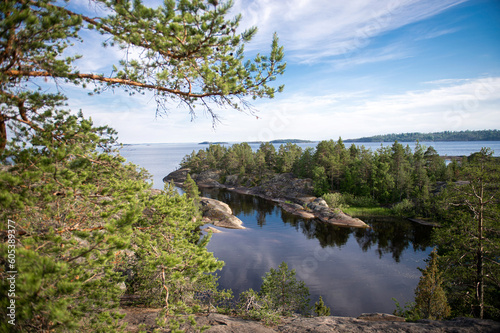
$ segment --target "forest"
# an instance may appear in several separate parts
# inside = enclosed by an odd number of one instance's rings
[[[440,271],[433,283],[439,282],[446,291],[452,314],[500,319],[500,267],[498,260],[500,253],[500,203],[499,199],[500,181],[500,161],[488,147],[460,160],[454,160],[447,165],[433,147],[425,147],[417,142],[414,150],[395,141],[392,146],[381,147],[374,151],[353,145],[347,148],[340,139],[319,142],[316,148],[302,148],[293,143],[281,144],[277,150],[271,143],[264,143],[255,151],[246,143],[235,144],[230,147],[213,145],[185,157],[180,165],[191,169],[191,173],[198,173],[210,169],[220,170],[223,175],[237,175],[241,186],[250,187],[255,186],[279,173],[293,173],[296,177],[313,179],[315,196],[322,196],[329,204],[342,209],[346,206],[365,207],[391,207],[386,212],[404,217],[414,217],[431,219],[439,222],[440,227],[434,229],[433,240],[437,250]],[[412,304],[404,313],[414,313],[416,304]]]
[[[417,140],[429,142],[440,141],[500,141],[500,130],[476,130],[474,131],[468,130],[466,131],[448,131],[428,133],[407,133],[393,134],[379,135],[354,139],[345,140],[345,142],[392,142],[396,141],[405,142],[413,142]]]
[[[316,148],[303,149],[294,143],[281,144],[277,150],[272,143],[264,143],[254,152],[248,143],[235,144],[230,147],[214,145],[185,157],[180,166],[190,168],[195,173],[210,169],[222,170],[223,175],[238,174],[243,182],[256,185],[278,173],[291,173],[300,178],[309,178],[313,180],[315,196],[321,196],[329,192],[338,192],[354,201],[368,203],[374,205],[392,205],[403,202],[413,207],[416,214],[423,216],[435,215],[436,210],[434,197],[430,195],[442,182],[458,180],[458,161],[454,160],[448,167],[433,147],[425,147],[417,143],[413,153],[409,146],[404,146],[396,141],[392,146],[382,147],[374,151],[353,144],[347,147],[340,138],[337,142],[332,140],[319,142]]]

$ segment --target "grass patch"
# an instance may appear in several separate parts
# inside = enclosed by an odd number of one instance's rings
[[[392,216],[394,215],[391,209],[390,208],[382,207],[350,207],[342,209],[344,212],[352,216],[360,217],[361,216]]]

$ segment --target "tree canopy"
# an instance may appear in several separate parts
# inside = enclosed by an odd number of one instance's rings
[[[270,56],[257,55],[253,61],[245,61],[243,53],[245,44],[255,35],[256,28],[238,33],[240,18],[226,19],[233,2],[211,0],[167,0],[157,8],[146,7],[141,1],[91,0],[93,17],[84,10],[77,11],[74,2],[59,0],[8,0],[0,2],[0,233],[0,293],[7,296],[0,299],[2,317],[12,319],[0,322],[0,331],[37,332],[44,331],[113,332],[125,329],[117,320],[123,316],[116,311],[122,295],[132,295],[145,305],[163,307],[161,315],[174,330],[179,323],[173,317],[178,314],[189,314],[212,308],[215,302],[230,296],[229,292],[218,293],[215,272],[224,265],[205,249],[211,235],[203,236],[199,230],[203,223],[196,200],[197,188],[192,183],[191,196],[179,194],[170,185],[161,194],[151,190],[147,173],[131,164],[125,164],[116,147],[116,132],[106,126],[96,127],[90,119],[65,109],[66,97],[61,88],[73,84],[83,89],[90,85],[94,94],[117,86],[132,94],[151,90],[156,98],[157,112],[166,110],[167,102],[176,101],[186,105],[193,114],[196,105],[201,105],[217,120],[213,105],[242,109],[247,107],[244,97],[273,97],[282,87],[273,88],[269,83],[284,72],[283,51],[274,35]],[[108,74],[82,71],[79,67],[76,43],[83,42],[89,31],[101,35],[105,43],[103,52],[115,52],[114,46],[123,52],[123,60],[113,65]],[[14,304],[15,314],[7,307]]]
[[[4,148],[7,138],[7,123],[25,124],[36,130],[43,127],[33,119],[48,104],[60,103],[65,98],[61,93],[48,94],[41,87],[49,83],[59,84],[68,83],[84,87],[91,84],[95,94],[111,87],[120,87],[132,94],[149,90],[153,92],[157,105],[156,113],[166,111],[168,102],[180,103],[187,106],[193,117],[195,105],[199,105],[212,116],[215,124],[219,116],[213,105],[243,110],[249,106],[244,97],[261,98],[271,98],[284,87],[275,87],[269,84],[285,71],[283,48],[278,45],[278,37],[274,34],[270,54],[266,56],[257,54],[253,60],[244,60],[244,47],[256,33],[257,29],[253,27],[242,32],[238,29],[241,19],[240,14],[231,19],[226,19],[233,1],[203,0],[168,0],[156,8],[148,7],[139,0],[93,0],[89,2],[95,6],[92,17],[84,11],[73,10],[68,1],[52,0],[31,1],[27,0],[9,0],[0,2],[0,113],[0,148]],[[93,31],[103,36],[103,52],[112,52],[111,47],[118,47],[123,54],[123,59],[110,67],[110,73],[82,72],[77,65],[81,55],[74,55],[75,43],[84,42],[83,31]]]

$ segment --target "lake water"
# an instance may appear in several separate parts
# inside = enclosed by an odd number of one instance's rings
[[[327,306],[331,307],[331,314],[339,316],[357,316],[366,312],[380,312],[391,313],[396,308],[391,298],[395,298],[402,304],[413,300],[415,288],[421,274],[416,267],[425,267],[425,261],[433,247],[429,241],[432,228],[403,220],[377,221],[372,220],[366,221],[372,229],[340,228],[316,221],[305,220],[287,213],[273,203],[256,197],[243,195],[223,190],[203,190],[202,194],[228,203],[236,216],[242,220],[246,229],[242,230],[221,229],[222,233],[214,234],[208,246],[209,251],[226,263],[220,274],[219,284],[223,288],[232,288],[235,295],[250,288],[260,289],[261,277],[271,268],[276,268],[283,261],[287,262],[289,267],[296,270],[298,279],[303,280],[309,288],[313,302],[322,296]],[[183,156],[208,146],[191,143],[181,144],[148,144],[126,145],[120,153],[130,161],[149,170],[153,177],[153,187],[163,189],[163,177],[178,168]],[[495,156],[500,156],[500,142],[436,142],[422,144],[434,147],[440,155],[456,156],[469,154],[478,151],[483,147],[489,147],[495,150]],[[380,143],[357,144],[374,150],[380,147]],[[315,147],[318,143],[299,144],[304,147]],[[251,144],[255,150],[260,144]]]

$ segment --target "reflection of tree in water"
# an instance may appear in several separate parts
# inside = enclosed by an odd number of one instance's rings
[[[319,221],[315,220],[306,220],[283,211],[281,215],[283,222],[289,224],[299,230],[305,235],[307,239],[317,239],[322,248],[336,246],[340,247],[346,244],[352,231],[352,228],[343,228]]]
[[[379,220],[370,222],[372,228],[364,229],[340,227],[314,220],[307,220],[286,212],[272,202],[258,197],[217,189],[202,189],[202,195],[222,201],[228,204],[236,215],[243,214],[249,216],[255,216],[258,226],[263,227],[266,223],[266,217],[280,214],[284,223],[288,224],[304,234],[307,239],[317,239],[321,247],[342,247],[347,243],[352,233],[361,249],[366,252],[374,246],[380,258],[385,254],[391,254],[395,261],[399,263],[402,253],[412,245],[413,251],[422,251],[431,245],[431,235],[432,227],[422,225],[404,220]]]
[[[272,202],[255,196],[241,194],[223,189],[210,189],[204,188],[200,189],[202,196],[208,197],[227,203],[231,208],[234,215],[256,216],[257,224],[262,227],[266,224],[266,216],[273,214],[276,214],[277,207]]]
[[[376,251],[381,258],[384,254],[391,253],[395,261],[399,263],[402,252],[412,245],[414,251],[423,250],[431,245],[431,234],[432,228],[427,226],[423,226],[404,220],[379,221],[371,223],[372,228],[368,229],[359,229],[353,234],[364,253],[374,246],[377,246]]]

